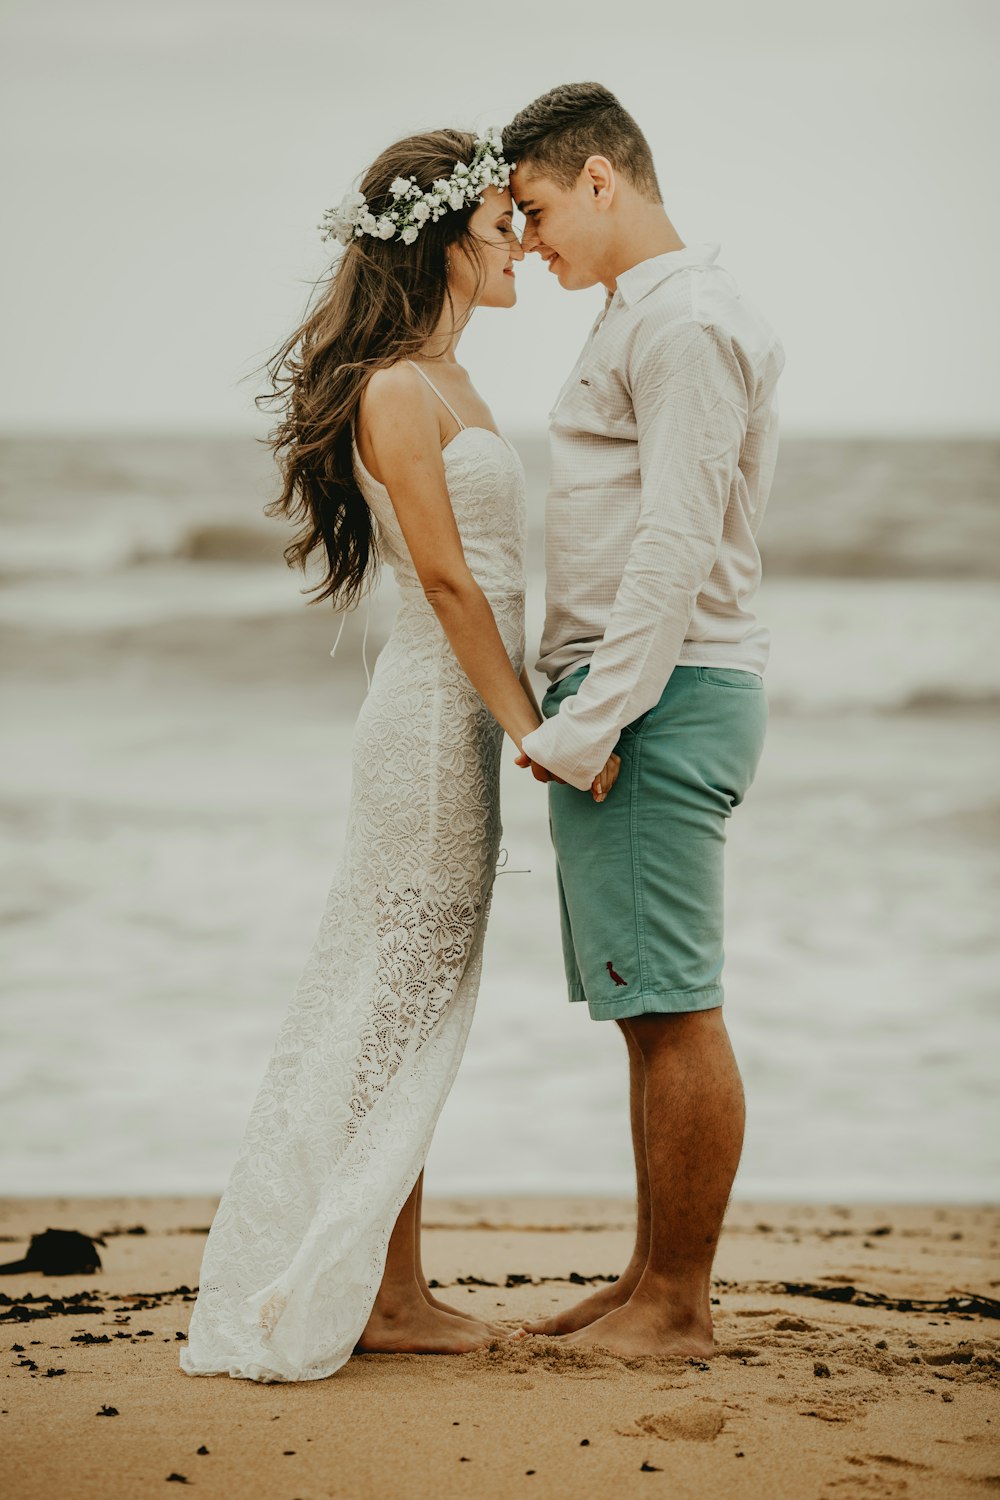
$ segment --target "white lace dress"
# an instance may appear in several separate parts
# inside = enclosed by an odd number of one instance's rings
[[[498,788],[503,733],[462,670],[418,581],[386,490],[365,471],[355,447],[355,473],[376,519],[382,557],[393,567],[403,601],[356,723],[346,844],[304,974],[280,1031],[205,1247],[198,1296],[179,1363],[184,1372],[271,1381],[321,1380],[345,1364],[366,1324],[381,1280],[391,1229],[424,1164],[436,1122],[461,1060],[474,1009],[501,832]],[[443,450],[446,479],[468,564],[489,599],[513,667],[519,673],[524,653],[524,476],[519,458],[507,441],[486,428],[465,427]]]

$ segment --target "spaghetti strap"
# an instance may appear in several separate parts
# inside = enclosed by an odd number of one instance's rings
[[[459,425],[460,429],[464,430],[466,426],[450,404],[426,374],[411,360],[407,360],[417,372],[426,382],[442,402]]]

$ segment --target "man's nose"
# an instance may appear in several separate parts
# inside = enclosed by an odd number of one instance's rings
[[[521,246],[525,254],[537,249],[540,242],[536,229],[530,220],[526,220],[521,238]]]

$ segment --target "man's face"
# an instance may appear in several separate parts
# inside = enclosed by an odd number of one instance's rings
[[[549,271],[557,277],[561,286],[569,291],[594,286],[601,279],[595,264],[599,254],[602,219],[594,211],[594,195],[590,179],[585,168],[573,188],[564,188],[551,178],[535,172],[527,165],[512,172],[510,184],[513,199],[526,218],[521,245],[526,254],[535,250],[547,263]]]

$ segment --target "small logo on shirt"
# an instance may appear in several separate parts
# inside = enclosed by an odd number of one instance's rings
[[[585,378],[581,378],[580,384],[589,387],[591,383],[589,379]]]
[[[627,987],[627,983],[614,969],[611,961],[608,961],[606,965],[608,971],[611,978],[614,982],[616,986],[620,986]]]

